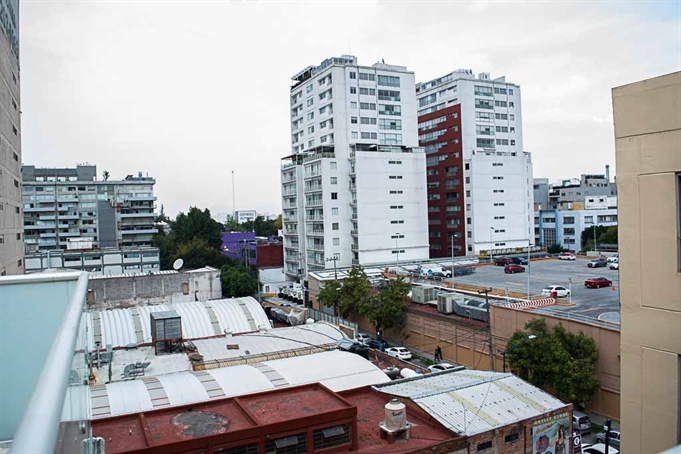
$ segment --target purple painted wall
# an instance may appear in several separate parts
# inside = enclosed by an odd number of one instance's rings
[[[239,245],[240,242],[247,241],[255,241],[255,232],[227,232],[222,234],[222,238],[221,253],[235,260],[243,260],[244,255],[241,249],[245,246],[243,244]]]

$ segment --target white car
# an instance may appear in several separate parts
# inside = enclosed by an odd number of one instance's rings
[[[457,367],[453,365],[448,363],[442,362],[443,363],[439,363],[429,366],[427,369],[429,373],[447,370],[456,368]]]
[[[356,340],[363,344],[366,344],[369,340],[370,342],[371,338],[369,334],[363,333],[358,333],[356,336]]]
[[[610,256],[607,258],[607,262],[610,263],[617,263],[618,261],[618,255],[616,254],[617,255]]]
[[[605,444],[601,443],[597,443],[592,445],[586,445],[582,446],[582,454],[605,454]],[[619,454],[619,450],[612,446],[608,446],[608,454]]]
[[[389,355],[396,358],[403,360],[411,360],[412,356],[411,352],[407,349],[403,347],[393,347],[385,349],[385,352]]]
[[[572,261],[576,260],[576,257],[574,253],[570,252],[561,252],[558,257],[560,261],[561,260],[572,260]]]
[[[556,293],[558,297],[566,297],[570,295],[570,290],[562,286],[554,285],[555,286],[550,286],[543,289],[542,290],[542,295],[547,296],[551,296],[554,291]]]
[[[618,270],[619,268],[619,264],[618,262],[614,262],[609,265],[609,268],[613,270]]]

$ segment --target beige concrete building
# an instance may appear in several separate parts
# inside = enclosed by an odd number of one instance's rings
[[[620,276],[621,314],[621,428],[623,435],[622,453],[659,452],[681,443],[681,184],[681,71],[613,89],[618,194],[619,198],[619,245]]]
[[[9,0],[0,2],[0,57],[0,275],[23,274],[24,270],[23,212],[22,206],[21,171],[20,84],[19,61],[19,0]]]

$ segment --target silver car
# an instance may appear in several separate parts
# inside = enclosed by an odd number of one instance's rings
[[[609,441],[608,445],[613,446],[620,449],[620,432],[612,429],[609,433]],[[596,439],[597,443],[605,443],[606,434],[604,430],[596,435]]]

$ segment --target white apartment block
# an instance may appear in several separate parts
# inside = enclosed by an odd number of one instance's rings
[[[144,248],[130,247],[123,248],[85,249],[50,250],[30,253],[26,253],[26,273],[42,272],[49,269],[62,269],[86,271],[96,275],[113,275],[135,273],[147,274],[160,271],[160,252],[158,248],[148,247]]]
[[[599,209],[569,210],[552,209],[534,212],[534,228],[535,244],[545,247],[551,247],[557,244],[566,249],[576,252],[582,251],[581,235],[584,230],[593,226],[602,227],[608,227],[618,225],[617,208],[603,208]]]
[[[425,155],[418,145],[414,75],[404,67],[379,63],[369,66],[359,66],[356,57],[345,55],[326,60],[316,67],[310,66],[295,75],[290,93],[291,109],[292,154],[282,159],[282,193],[285,272],[292,276],[305,276],[308,272],[334,268],[334,257],[336,267],[348,267],[354,264],[372,265],[393,263],[397,260],[419,260],[428,258],[428,243],[425,162]]]
[[[150,246],[152,237],[157,231],[155,225],[155,197],[153,193],[154,178],[139,174],[135,176],[131,175],[122,180],[97,180],[96,165],[79,165],[75,168],[38,168],[31,166],[22,166],[25,242],[27,252],[61,249],[67,249],[70,238],[86,238],[91,240],[94,247],[105,248],[118,248],[134,246]]]
[[[533,242],[533,183],[531,155],[523,151],[521,94],[519,85],[507,82],[503,76],[492,80],[487,72],[476,76],[469,70],[457,70],[442,77],[416,86],[421,143],[427,155],[429,207],[431,238],[444,238],[463,244],[454,246],[454,254],[479,254],[526,247]],[[446,209],[447,217],[461,216],[463,224],[458,219],[446,219],[446,224],[438,219]],[[446,177],[454,177],[451,181],[438,181],[446,171]]]
[[[0,2],[0,81],[0,245],[0,275],[24,274],[24,253],[22,211],[21,168],[22,157],[21,146],[21,107],[19,49],[19,0],[7,0]]]

